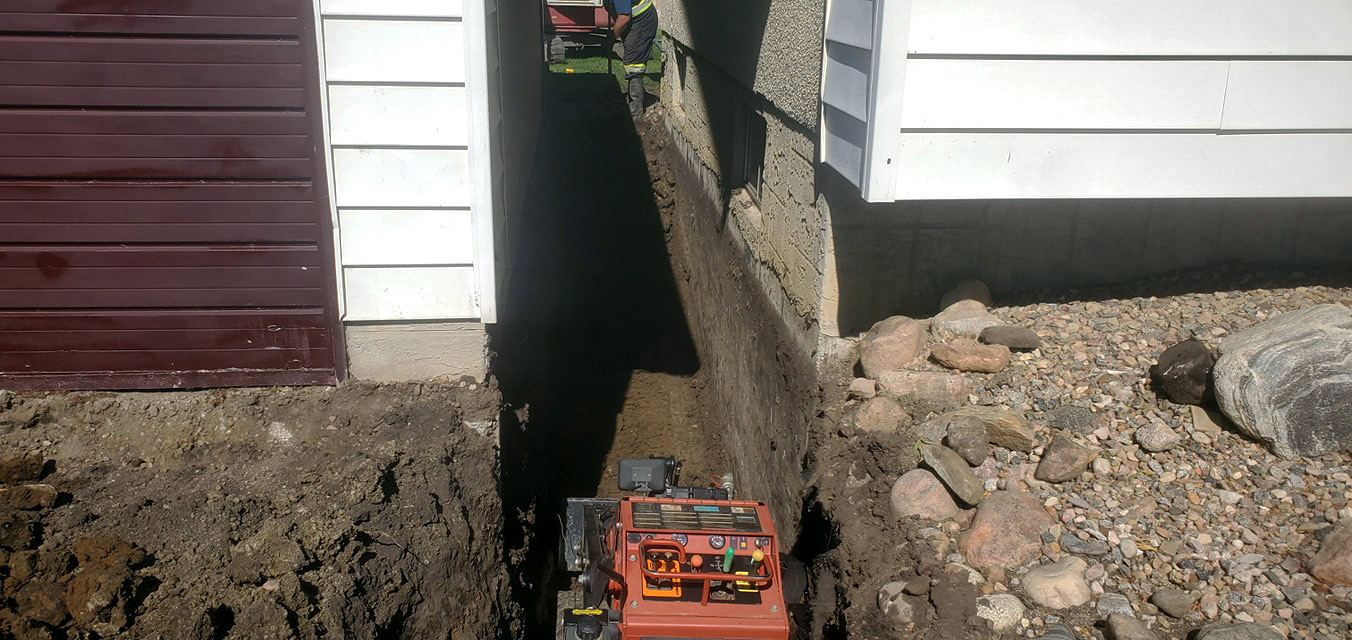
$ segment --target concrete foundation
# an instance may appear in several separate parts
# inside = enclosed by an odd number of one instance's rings
[[[794,304],[775,283],[775,272],[752,257],[751,234],[739,230],[740,225],[724,225],[719,207],[703,193],[706,177],[682,161],[693,149],[676,139],[665,151],[664,163],[671,168],[673,193],[657,193],[658,199],[675,203],[662,212],[670,234],[668,245],[674,264],[685,266],[680,282],[691,332],[697,344],[702,377],[711,382],[706,389],[708,406],[718,408],[709,415],[707,428],[722,434],[739,495],[753,497],[770,505],[779,531],[791,545],[797,531],[803,502],[804,476],[811,454],[808,445],[820,398],[817,382],[815,327],[796,312]]]
[[[483,323],[401,323],[397,324],[358,324],[345,326],[350,377],[361,380],[396,382],[470,376],[479,381],[485,380],[487,364],[487,334]]]

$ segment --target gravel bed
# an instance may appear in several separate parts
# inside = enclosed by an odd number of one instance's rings
[[[1194,336],[1214,348],[1225,336],[1286,311],[1332,302],[1352,306],[1352,287],[1306,286],[1264,288],[1258,278],[1227,289],[1235,273],[1219,272],[1145,285],[1143,290],[1205,291],[1158,297],[1112,297],[1110,292],[1071,292],[1072,301],[992,308],[1001,321],[1035,330],[1044,342],[1039,350],[1014,354],[1010,367],[995,375],[967,375],[972,387],[971,404],[1004,406],[1026,414],[1045,445],[1054,429],[1069,429],[1098,450],[1090,470],[1071,482],[1051,485],[1032,478],[1043,447],[1027,455],[996,448],[997,486],[1031,490],[1060,520],[1057,530],[1043,537],[1043,563],[1069,555],[1062,545],[1103,554],[1086,558],[1096,602],[1104,592],[1124,595],[1138,616],[1162,636],[1179,636],[1206,623],[1238,621],[1271,625],[1290,637],[1352,638],[1352,604],[1347,587],[1322,588],[1302,571],[1334,524],[1352,519],[1352,456],[1345,452],[1312,459],[1284,460],[1237,433],[1219,415],[1165,400],[1150,388],[1148,369],[1167,346]],[[1148,601],[1154,592],[1179,588],[1197,599],[1181,620],[1166,615]],[[1135,443],[1136,430],[1165,424],[1182,442],[1167,451],[1148,453]],[[1059,616],[1032,607],[1014,632],[1034,636]],[[1005,584],[986,584],[985,592],[1003,591]],[[1081,628],[1101,638],[1102,628]],[[1007,587],[1017,590],[1017,573]]]

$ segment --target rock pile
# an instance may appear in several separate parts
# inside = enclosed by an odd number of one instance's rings
[[[975,612],[993,633],[1038,637],[1065,621],[1083,638],[1161,639],[1197,633],[1197,638],[1352,637],[1352,457],[1345,453],[1352,441],[1352,371],[1352,291],[1315,288],[1135,298],[989,309],[989,292],[968,283],[948,296],[913,358],[900,368],[873,373],[879,395],[894,398],[908,415],[896,432],[916,445],[895,455],[913,456],[922,469],[884,477],[892,518],[924,522],[948,568],[968,575],[978,594]],[[1325,431],[1306,427],[1260,430],[1239,424],[1245,414],[1268,426],[1319,422]],[[1008,361],[998,367],[996,353],[976,350],[996,344]],[[1266,393],[1254,390],[1259,380],[1272,386]],[[1298,384],[1293,377],[1303,365],[1306,377]],[[1269,444],[1281,460],[1249,437]],[[1303,313],[1281,315],[1287,309],[1314,309]]]

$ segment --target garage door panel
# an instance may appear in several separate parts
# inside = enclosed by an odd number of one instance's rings
[[[142,202],[130,201],[108,202],[26,201],[14,201],[0,209],[0,222],[8,230],[22,224],[43,224],[68,226],[134,224],[149,226],[170,226],[184,224],[216,224],[240,226],[286,224],[317,224],[311,204],[303,202]],[[6,236],[5,242],[18,242]],[[46,242],[67,242],[56,240],[50,240]]]
[[[185,182],[149,181],[127,182],[106,181],[76,184],[63,182],[37,181],[0,181],[0,208],[8,209],[7,201],[81,201],[104,202],[139,201],[171,201],[192,202],[203,206],[212,202],[258,202],[260,207],[272,202],[312,202],[316,196],[313,184],[305,181],[279,181],[267,183],[190,184]]]
[[[117,223],[90,223],[75,225],[64,223],[33,223],[25,224],[0,222],[6,230],[6,240],[15,243],[46,242],[81,243],[172,243],[198,241],[226,243],[273,242],[303,242],[312,240],[320,231],[319,223],[253,223],[246,225],[231,223],[161,223],[139,224]]]
[[[312,150],[310,138],[302,135],[286,136],[252,135],[222,136],[163,135],[139,135],[135,136],[113,135],[10,134],[0,133],[0,157],[49,156],[146,158],[187,158],[202,157],[225,158],[304,158],[308,161]]]
[[[36,86],[71,86],[125,88],[139,87],[228,88],[289,88],[298,86],[303,82],[304,70],[300,64],[218,64],[140,63],[92,61],[70,62],[45,62],[6,62],[0,65],[0,84]]]
[[[324,164],[313,6],[309,0],[8,0],[0,5],[0,302],[0,387],[77,389],[333,383],[338,379],[342,359],[333,241]]]
[[[302,109],[306,100],[306,92],[301,89],[273,88],[162,88],[146,87],[50,86],[12,86],[2,87],[4,104],[10,106],[47,107],[51,106],[128,107],[134,108],[143,105],[156,105],[162,108],[211,108]]]
[[[140,14],[136,15],[109,13],[70,13],[7,12],[0,15],[6,31],[45,34],[115,34],[222,35],[262,37],[267,36],[296,36],[302,24],[294,17],[185,16]]]
[[[289,0],[229,0],[223,8],[222,0],[138,0],[131,2],[124,0],[81,0],[75,3],[68,0],[5,0],[4,9],[0,9],[0,14],[22,12],[37,12],[71,14],[148,14],[194,16],[214,16],[218,15],[292,17],[296,15],[295,4]]]
[[[325,259],[315,247],[303,246],[260,247],[256,246],[205,245],[201,246],[184,245],[167,247],[153,246],[140,247],[116,245],[101,247],[82,245],[53,245],[31,246],[0,245],[0,269],[23,269],[46,272],[45,276],[54,280],[64,275],[63,270],[113,267],[158,269],[199,268],[224,269],[250,267],[279,267],[308,268],[316,272]]]
[[[217,349],[249,349],[301,344],[324,344],[327,328],[281,328],[273,331],[267,332],[261,343],[258,331],[254,329],[212,329],[206,330],[180,329],[109,333],[104,329],[53,331],[22,331],[6,333],[0,340],[0,349],[18,354],[62,350],[101,351],[123,351],[149,348],[177,351],[199,349],[205,344]]]
[[[98,111],[44,108],[40,109],[0,109],[0,133],[90,135],[281,135],[311,136],[311,124],[304,110],[255,112],[234,110],[192,111]]]
[[[309,174],[313,161],[309,158],[269,159],[228,158],[120,158],[0,157],[0,178],[54,178],[61,179],[84,178],[106,178],[115,179],[139,176],[162,179],[167,178],[193,179],[205,175],[215,178],[262,179],[273,177],[297,177]]]
[[[108,310],[95,316],[82,311],[57,310],[40,312],[0,310],[0,336],[37,331],[73,332],[78,331],[137,332],[160,331],[228,331],[241,330],[275,332],[290,328],[301,329],[327,329],[329,325],[324,310],[317,308],[288,308],[261,310],[212,308],[168,310],[148,315],[138,311]]]
[[[162,349],[147,351],[140,349],[84,351],[79,362],[71,362],[68,351],[28,351],[20,353],[0,353],[0,370],[20,371],[25,368],[56,373],[73,373],[91,371],[157,371],[191,369],[205,351],[201,348],[172,350]],[[262,348],[211,349],[206,352],[225,369],[266,370],[307,369],[333,366],[330,353],[325,347],[301,348],[296,345],[276,345]]]
[[[140,289],[171,289],[196,288],[205,290],[251,288],[322,288],[323,278],[321,270],[316,267],[309,271],[299,267],[232,267],[165,268],[71,267],[63,268],[58,276],[31,269],[9,269],[0,267],[0,291],[31,289],[74,290],[88,290],[122,288],[129,282],[135,282]]]
[[[214,308],[251,307],[324,306],[327,298],[322,288],[227,289],[173,288],[154,289],[142,288],[80,289],[58,289],[52,288],[20,290],[0,288],[0,309],[136,309],[151,310],[193,307]]]
[[[69,37],[43,36],[0,36],[0,61],[94,62],[258,64],[304,64],[304,56],[299,42],[290,40],[263,40],[166,38],[102,37],[82,38],[74,45]]]

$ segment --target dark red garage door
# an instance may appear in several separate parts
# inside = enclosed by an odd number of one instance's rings
[[[342,369],[333,246],[323,159],[312,0],[0,0],[0,388],[146,388],[333,383]]]

